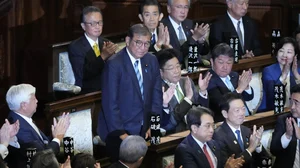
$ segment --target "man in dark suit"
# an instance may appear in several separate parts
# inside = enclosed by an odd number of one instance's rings
[[[140,167],[141,164],[146,154],[148,148],[146,142],[142,137],[134,135],[130,135],[123,140],[120,146],[119,161],[116,162],[109,167],[110,168],[136,168]]]
[[[81,88],[81,93],[87,93],[101,90],[101,76],[105,61],[109,57],[114,54],[117,49],[117,45],[100,37],[103,27],[103,19],[101,11],[96,7],[92,6],[88,6],[83,9],[81,27],[85,32],[84,36],[81,37],[72,42],[69,46],[69,50],[68,50],[70,62],[71,63],[75,78],[75,85],[80,86]]]
[[[194,103],[194,105],[200,105],[208,108],[208,96],[207,89],[209,81],[211,77],[210,73],[207,74],[205,78],[202,79],[202,74],[200,73],[198,82],[199,90],[195,88],[193,81],[187,77],[181,77],[181,67],[177,58],[177,56],[180,53],[174,49],[165,49],[160,51],[156,55],[159,63],[162,80],[163,92],[164,93],[163,100],[163,113],[162,117],[161,128],[167,131],[167,133],[171,133],[183,131],[187,129],[185,120],[185,116]]]
[[[102,140],[106,140],[106,145],[110,152],[115,152],[114,157],[118,157],[119,146],[122,140],[129,135],[139,135],[146,138],[150,136],[149,122],[150,122],[150,113],[161,114],[162,108],[162,93],[161,80],[158,63],[156,57],[148,52],[150,44],[151,35],[147,27],[141,24],[136,24],[131,27],[126,38],[126,47],[116,54],[109,58],[105,65],[102,78],[102,103],[103,111],[99,114],[98,132]],[[109,145],[112,145],[116,147],[114,151]]]
[[[229,43],[229,39],[232,37],[238,37],[240,42],[238,49],[238,54],[240,58],[252,58],[253,56],[257,56],[262,54],[260,43],[258,38],[258,34],[257,27],[254,21],[250,17],[246,16],[249,0],[226,0],[227,5],[228,9],[226,14],[215,21],[211,26],[209,38],[210,45],[212,50],[218,43]]]
[[[27,159],[26,154],[26,148],[36,148],[36,151],[39,151],[50,148],[54,151],[55,155],[59,153],[59,147],[65,133],[69,126],[70,122],[69,115],[64,113],[58,123],[55,118],[52,127],[52,134],[54,139],[51,141],[46,137],[44,133],[40,131],[31,118],[36,111],[37,103],[38,102],[35,96],[36,88],[29,84],[20,84],[18,85],[13,85],[8,91],[6,95],[6,100],[11,111],[8,116],[8,120],[12,123],[19,121],[20,127],[19,131],[16,136],[17,136],[21,149],[11,154],[9,157],[11,157],[10,167],[25,167]],[[15,160],[17,157],[18,161]]]
[[[198,45],[198,54],[204,55],[209,52],[209,48],[207,43],[205,40],[209,33],[209,24],[202,24],[198,26],[198,24],[194,25],[192,20],[187,19],[188,12],[190,7],[190,0],[168,0],[167,11],[168,9],[169,16],[163,19],[162,23],[169,28],[168,29],[170,37],[170,43],[173,48],[182,52],[178,59],[181,64],[185,62],[185,57],[187,56],[188,52],[189,45]]]
[[[260,143],[262,136],[263,130],[264,130],[262,125],[257,131],[255,126],[253,126],[253,134],[249,128],[242,125],[244,121],[245,117],[245,112],[246,108],[244,103],[240,94],[231,92],[224,95],[222,100],[221,107],[222,113],[225,119],[225,121],[215,130],[213,138],[216,142],[217,141],[221,148],[221,152],[222,156],[226,159],[233,154],[237,157],[243,156],[245,160],[244,168],[257,167],[255,161],[261,160],[260,157],[269,156]]]
[[[161,5],[156,1],[158,0],[145,0],[140,6],[139,10],[139,14],[138,17],[149,30],[152,35],[151,38],[151,44],[149,48],[149,52],[155,53],[159,51],[163,48],[173,48],[170,44],[170,39],[168,29],[169,28],[165,27],[161,22],[159,25],[159,23],[163,17],[163,13],[161,11]]]
[[[287,168],[300,167],[299,145],[300,133],[300,123],[299,125],[300,119],[300,84],[294,86],[291,90],[290,105],[290,112],[279,116],[276,123],[275,129],[273,133],[272,138],[270,149],[271,153],[276,157],[273,167],[276,168],[280,168],[284,167]]]
[[[187,115],[187,123],[191,133],[180,143],[176,149],[175,154],[175,168],[182,166],[184,168],[219,168],[224,167],[222,164],[222,160],[219,146],[216,141],[212,140],[213,135],[214,131],[214,122],[213,118],[211,114],[212,113],[209,109],[202,107],[198,107],[190,109]]]
[[[234,52],[232,48],[227,44],[221,43],[214,48],[211,53],[211,60],[212,68],[210,72],[212,76],[209,83],[208,89],[209,101],[209,105],[210,109],[214,112],[214,118],[216,122],[222,121],[223,119],[219,105],[222,100],[223,95],[229,92],[234,92],[242,94],[244,101],[252,100],[254,96],[252,87],[248,86],[252,78],[252,73],[250,68],[248,71],[244,71],[240,76],[237,72],[231,71],[232,69],[234,57]],[[250,110],[246,107],[245,116],[251,115]]]

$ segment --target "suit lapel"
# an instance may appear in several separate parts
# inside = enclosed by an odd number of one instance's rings
[[[244,148],[247,149],[249,145],[250,141],[249,143],[249,138],[250,138],[248,134],[247,133],[247,132],[243,126],[241,124],[241,129],[242,139],[243,137]]]

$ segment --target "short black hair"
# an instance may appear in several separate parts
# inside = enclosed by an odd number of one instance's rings
[[[298,53],[298,45],[295,39],[291,37],[285,37],[281,38],[281,39],[277,45],[276,50],[275,48],[276,57],[278,54],[278,52],[283,46],[284,45],[288,43],[292,44],[294,48],[295,55],[299,54]]]
[[[77,154],[72,158],[71,163],[71,167],[74,168],[94,168],[95,163],[96,165],[96,160],[94,158],[91,154],[83,153],[79,153]]]
[[[59,168],[59,165],[54,153],[52,149],[48,149],[46,150],[40,151],[35,154],[32,158],[30,163],[30,167],[33,168]]]
[[[234,56],[234,51],[228,44],[224,43],[219,43],[221,44],[216,45],[213,49],[211,53],[211,58],[214,60],[221,55],[229,56],[229,57],[233,58]]]
[[[191,126],[194,125],[200,126],[201,124],[201,119],[202,115],[207,114],[213,117],[213,112],[209,109],[205,107],[193,107],[188,111],[187,116],[187,121],[188,129],[189,127],[190,131],[192,131]]]
[[[147,6],[157,6],[158,7],[159,15],[161,12],[161,7],[160,3],[156,0],[144,0],[141,4],[139,8],[139,14],[141,14],[142,16],[144,9],[144,7]]]
[[[127,36],[131,38],[132,39],[134,35],[135,34],[143,36],[147,36],[151,37],[151,33],[150,32],[146,26],[142,24],[134,24],[136,25],[131,26],[128,32]]]
[[[227,113],[230,107],[229,103],[230,104],[233,100],[235,100],[239,99],[243,101],[241,94],[233,92],[229,92],[230,93],[226,93],[224,96],[223,94],[222,101],[220,103],[220,107],[221,111],[224,110],[225,110]]]
[[[84,23],[85,21],[85,16],[90,13],[95,12],[99,12],[102,16],[102,14],[101,10],[97,7],[93,6],[88,6],[84,8],[81,15],[81,23]]]
[[[300,84],[298,84],[296,85],[291,88],[291,95],[294,93],[300,93]]]
[[[178,58],[180,54],[176,49],[171,48],[169,49],[165,49],[158,51],[160,52],[155,53],[156,56],[161,70],[162,68],[163,70],[164,65],[165,67],[166,62],[174,58],[174,57]]]

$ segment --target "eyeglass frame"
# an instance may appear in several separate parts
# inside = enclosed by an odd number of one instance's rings
[[[94,22],[84,22],[84,24],[90,25],[92,27],[96,27],[98,25],[99,26],[103,26],[104,22],[103,24],[103,21],[97,21],[99,22],[92,21]]]
[[[145,48],[149,48],[151,44],[151,42],[150,41],[144,42],[143,42],[139,40],[132,40],[134,39],[130,40],[136,43],[134,44],[138,47],[140,47],[144,46]]]

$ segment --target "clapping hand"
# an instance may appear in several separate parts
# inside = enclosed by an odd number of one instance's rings
[[[175,84],[170,84],[168,89],[165,91],[165,87],[162,87],[163,95],[163,103],[164,107],[167,107],[174,94],[176,86]]]
[[[238,85],[237,89],[239,93],[241,93],[245,90],[249,88],[249,84],[252,79],[252,72],[250,68],[248,71],[246,71],[244,70],[242,74],[239,77]]]
[[[117,51],[118,47],[118,45],[113,43],[109,41],[105,42],[104,41],[103,47],[101,52],[101,56],[103,60],[105,60],[109,58],[111,56]]]
[[[202,79],[202,73],[199,74],[198,84],[200,92],[201,92],[201,94],[205,95],[206,93],[207,88],[209,84],[210,78],[211,80],[212,74],[209,72],[208,71],[204,79]]]
[[[205,24],[205,26],[203,22],[201,25],[198,25],[198,23],[196,23],[195,28],[190,31],[193,33],[193,36],[192,36],[194,40],[199,41],[203,43],[205,40],[209,33],[209,24]]]

